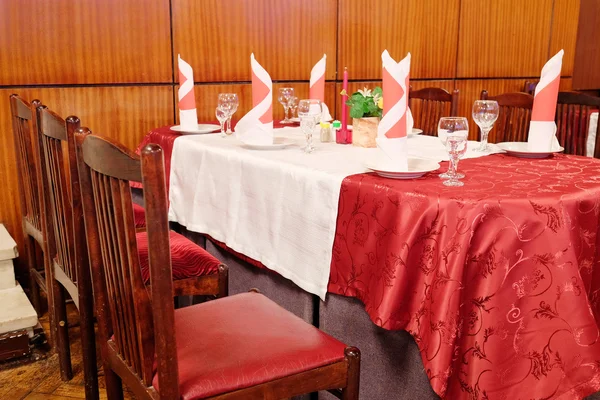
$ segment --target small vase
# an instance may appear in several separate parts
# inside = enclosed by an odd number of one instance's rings
[[[376,147],[376,140],[378,128],[380,117],[367,117],[365,118],[353,118],[352,135],[352,141],[353,145],[363,147],[372,148]]]

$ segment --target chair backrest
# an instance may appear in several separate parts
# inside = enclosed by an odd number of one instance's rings
[[[486,90],[482,90],[481,97],[482,100],[494,100],[498,102],[499,106],[499,116],[497,121],[489,135],[488,141],[492,143],[507,142],[521,142],[527,140],[533,105],[533,96],[529,94],[521,92],[507,93],[494,96],[489,96]]]
[[[86,233],[99,328],[99,334],[103,349],[103,356],[108,357],[113,368],[128,385],[142,385],[148,388],[152,383],[154,357],[156,353],[161,398],[178,398],[178,377],[174,330],[173,290],[169,241],[163,154],[159,146],[149,145],[142,151],[142,162],[139,156],[114,141],[94,135],[86,128],[80,128],[76,134],[76,147],[85,221]],[[136,243],[136,234],[129,181],[143,182],[145,190],[145,203],[149,252],[152,302],[142,279]]]
[[[34,121],[34,113],[32,109],[40,104],[36,99],[30,104],[14,93],[10,98],[12,120],[15,149],[17,161],[17,168],[19,179],[19,188],[22,212],[26,221],[39,232],[42,232],[42,220],[41,209],[42,193],[40,190],[40,182],[38,179],[38,170],[39,160],[36,145],[33,139],[32,133]],[[35,238],[40,242],[43,240],[40,236]]]
[[[65,160],[64,148],[63,144],[74,146],[73,135],[74,131],[79,128],[79,120],[75,117],[69,117],[66,121],[43,106],[39,106],[36,110],[38,143],[42,186],[46,200],[44,206],[46,218],[46,239],[48,256],[52,258],[56,256],[57,265],[75,286],[79,280],[79,272],[77,266],[82,265],[77,262],[78,251],[76,239],[84,236],[80,225],[76,227],[74,223],[75,213],[77,213],[78,221],[82,220],[81,202],[71,196],[72,189],[70,179],[72,173],[67,172],[67,167],[71,169],[76,168],[76,161],[70,157],[74,156],[74,152],[68,152],[69,158]],[[79,308],[78,297],[71,293],[75,303]],[[62,282],[63,276],[55,276],[69,290],[69,286]]]
[[[600,111],[600,98],[577,92],[559,92],[558,97],[556,116],[557,132],[557,137],[560,143],[565,148],[564,152],[568,154],[583,155],[587,155],[587,144],[589,129],[590,115],[594,112]],[[600,137],[599,133],[600,123],[597,124],[594,157],[600,158]]]
[[[437,127],[441,117],[454,116],[458,115],[458,100],[459,92],[456,88],[451,94],[444,89],[431,87],[413,91],[411,87],[409,91],[409,103],[414,121],[414,127],[422,129],[424,134],[428,135],[437,136]],[[412,100],[418,100],[416,103]]]

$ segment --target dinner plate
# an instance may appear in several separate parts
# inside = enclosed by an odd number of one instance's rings
[[[365,166],[380,176],[393,179],[413,179],[418,178],[426,174],[426,173],[434,171],[440,168],[439,163],[435,161],[415,158],[408,158],[408,171],[400,171],[397,167],[387,162],[379,160],[372,161],[366,164]]]
[[[565,150],[563,147],[558,146],[549,151],[532,151],[528,150],[528,142],[503,142],[501,143],[497,143],[497,146],[504,150],[508,155],[516,157],[525,158],[537,159],[546,158],[555,153],[559,153]]]
[[[412,128],[412,131],[409,135],[408,133],[408,137],[411,137],[419,135],[423,133],[423,130],[415,128]],[[353,128],[353,126],[352,125],[348,125],[347,128],[348,130],[352,130]]]
[[[299,124],[301,122],[300,119],[301,118],[295,117],[294,118],[290,118],[290,121],[294,122],[292,123],[297,123]],[[334,120],[330,119],[326,121],[323,122],[331,122]]]
[[[171,126],[171,130],[185,134],[204,134],[214,132],[220,130],[220,126],[215,124],[198,124],[196,129],[184,129],[179,125]]]
[[[280,137],[275,137],[272,144],[256,144],[246,143],[242,142],[242,146],[249,149],[256,150],[273,150],[282,149],[294,144],[295,142],[289,139]]]

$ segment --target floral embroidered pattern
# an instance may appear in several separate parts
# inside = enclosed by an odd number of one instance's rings
[[[600,317],[600,280],[596,279],[600,228],[600,179],[600,160],[560,155],[550,159],[531,161],[503,156],[495,156],[461,161],[461,168],[466,175],[464,191],[441,187],[436,176],[410,181],[392,181],[369,174],[351,176],[344,180],[337,223],[338,227],[352,226],[345,235],[336,235],[334,249],[341,251],[331,264],[331,276],[340,278],[330,282],[329,291],[342,294],[356,293],[364,302],[371,319],[384,328],[408,330],[421,350],[425,370],[435,391],[445,399],[477,399],[558,398],[573,389],[573,381],[581,384],[576,393],[590,393],[600,390],[600,368],[576,368],[572,365],[600,365],[600,335],[595,316]],[[590,311],[573,313],[574,309]]]

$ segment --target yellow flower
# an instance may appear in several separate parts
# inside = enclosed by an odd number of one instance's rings
[[[347,93],[345,89],[343,89],[340,93],[340,95],[344,96],[348,94]]]
[[[380,98],[379,98],[377,102],[377,106],[381,109],[383,109],[383,97],[382,97]]]

